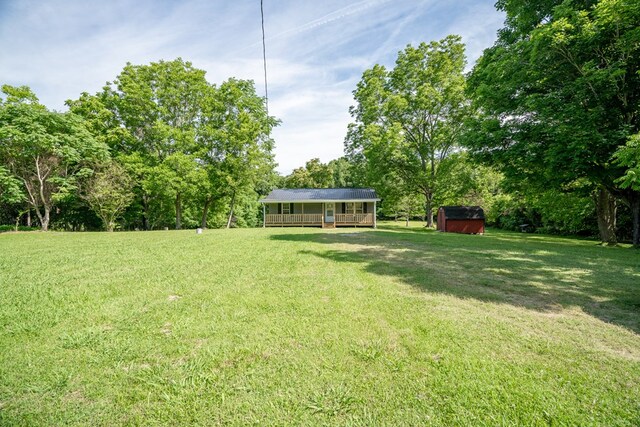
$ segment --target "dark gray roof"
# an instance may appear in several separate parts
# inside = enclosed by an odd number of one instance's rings
[[[369,188],[328,188],[324,189],[275,189],[260,201],[263,202],[283,202],[306,201],[341,201],[339,200],[375,201],[379,200],[374,190]]]
[[[484,210],[479,206],[443,206],[439,208],[444,210],[445,218],[448,219],[485,219]]]

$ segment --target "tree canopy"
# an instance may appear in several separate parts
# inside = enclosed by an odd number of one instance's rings
[[[404,194],[419,194],[423,197],[428,227],[433,225],[433,209],[436,195],[442,191],[445,165],[450,155],[456,151],[465,118],[470,111],[465,92],[464,68],[466,63],[463,45],[459,36],[451,35],[439,41],[423,43],[416,47],[408,46],[398,54],[395,67],[389,71],[379,64],[366,71],[353,94],[357,104],[349,110],[356,123],[351,123],[345,142],[345,147],[349,157],[355,163],[360,163],[368,178],[379,185],[389,181]]]
[[[13,201],[20,201],[23,197],[38,217],[42,230],[48,230],[51,211],[55,204],[65,198],[76,189],[78,179],[91,173],[92,163],[108,158],[108,150],[106,145],[95,139],[85,126],[83,120],[72,113],[60,113],[50,111],[38,102],[37,96],[27,87],[14,87],[6,85],[1,88],[5,98],[0,100],[0,159],[2,159],[3,193],[4,197],[11,197]],[[21,182],[22,190],[16,187],[16,182]]]
[[[175,219],[175,228],[182,228],[186,205],[189,226],[199,223],[206,228],[211,204],[215,203],[218,210],[232,216],[236,197],[239,192],[254,192],[260,181],[273,167],[271,129],[279,123],[275,118],[267,116],[263,99],[256,94],[253,82],[231,78],[219,86],[206,82],[204,70],[195,69],[191,63],[177,59],[173,61],[160,61],[145,65],[127,64],[121,73],[100,92],[95,95],[84,94],[77,100],[68,103],[72,111],[84,116],[94,131],[110,145],[114,154],[136,178],[137,203],[141,210],[140,225],[145,229],[164,225],[172,215]]]
[[[622,188],[619,180],[625,170],[612,156],[639,128],[640,82],[640,5],[636,2],[621,0],[579,1],[540,1],[502,0],[496,5],[507,13],[506,24],[493,47],[486,50],[469,77],[470,91],[481,111],[480,117],[471,123],[467,144],[478,158],[500,167],[507,179],[527,187],[553,187],[561,190],[571,187],[576,180],[584,179],[593,184],[596,194],[602,240],[615,243],[615,198],[619,197],[631,204],[637,203],[640,194],[631,187]],[[638,228],[639,221],[636,215],[634,228]]]

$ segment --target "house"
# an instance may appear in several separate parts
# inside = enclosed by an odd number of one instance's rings
[[[452,232],[470,234],[484,234],[485,217],[483,209],[478,206],[443,206],[438,209],[437,224],[437,230],[444,232]]]
[[[379,199],[373,189],[365,188],[327,188],[323,189],[275,189],[260,201],[263,206],[263,227],[272,226],[317,226],[325,228],[334,228],[338,226],[361,226],[376,227],[376,210]]]

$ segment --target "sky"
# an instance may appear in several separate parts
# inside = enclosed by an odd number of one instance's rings
[[[81,92],[95,93],[117,76],[127,62],[141,64],[180,57],[207,72],[208,82],[219,84],[230,77],[255,80],[257,94],[264,95],[260,0],[95,0],[0,0],[0,84],[29,85],[45,106],[60,111],[66,110],[64,100],[77,98]],[[469,70],[485,48],[492,45],[505,17],[493,7],[495,0],[314,0],[264,0],[269,109],[269,113],[283,122],[273,133],[278,171],[286,175],[313,157],[327,162],[343,155],[343,141],[350,118],[349,107],[354,103],[352,93],[363,72],[377,63],[392,68],[398,52],[408,45],[442,39],[449,34],[460,34],[466,46]]]

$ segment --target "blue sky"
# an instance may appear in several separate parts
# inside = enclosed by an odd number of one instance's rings
[[[0,84],[30,85],[45,106],[63,111],[65,100],[77,98],[82,91],[94,93],[119,73],[127,61],[137,64],[180,57],[207,71],[207,80],[218,84],[230,77],[254,79],[259,94],[264,94],[259,0],[222,1],[218,0],[111,0],[95,1],[51,0],[0,0]],[[346,127],[350,120],[347,108],[354,103],[351,94],[363,71],[377,63],[392,67],[398,51],[410,44],[440,39],[449,34],[460,34],[467,45],[468,67],[472,66],[483,50],[493,43],[505,17],[494,9],[495,0],[396,0],[322,1],[264,0],[268,71],[270,113],[283,121],[274,134],[278,171],[287,173],[315,156],[326,162],[342,155]]]

